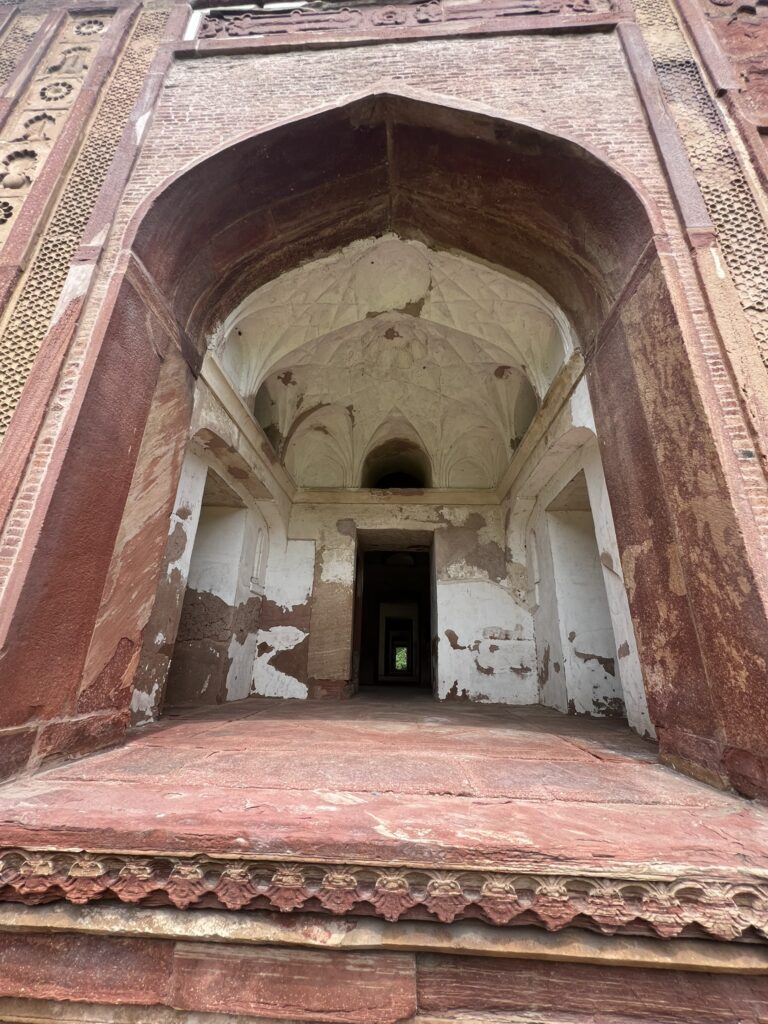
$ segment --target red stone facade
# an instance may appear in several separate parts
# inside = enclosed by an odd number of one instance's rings
[[[0,430],[0,778],[12,779],[125,740],[134,685],[168,669],[158,624],[169,618],[159,577],[170,561],[168,535],[207,340],[243,298],[278,275],[365,237],[394,233],[530,277],[555,298],[578,330],[649,710],[663,763],[720,789],[763,801],[768,797],[768,200],[768,7],[721,0],[505,0],[280,7],[152,0],[0,1]],[[670,889],[676,872],[647,863],[606,895],[596,868],[551,890],[539,879],[502,893],[476,863],[462,883],[438,850],[427,874],[392,888],[364,857],[339,865],[306,855],[287,866],[264,850],[228,878],[193,836],[182,850],[101,843],[82,855],[93,870],[73,871],[72,846],[46,840],[42,865],[29,859],[37,844],[0,822],[0,1018],[53,1020],[58,1002],[93,1005],[109,1021],[118,1007],[151,1007],[151,1020],[223,1019],[371,1022],[533,1014],[543,1021],[768,1021],[767,904],[758,866],[738,891],[731,875]],[[513,898],[546,932],[590,931],[577,952],[554,945],[474,957],[459,919],[471,905],[486,927],[509,925]],[[244,909],[268,919],[309,908],[316,918],[260,945],[215,923],[196,936],[190,905],[204,893],[211,914]],[[319,948],[329,914],[356,930],[358,917],[446,929],[428,942],[411,932],[353,949]],[[270,626],[300,629],[336,618],[342,597],[318,578],[316,606],[286,610],[255,597],[243,612]],[[349,678],[313,677],[304,648],[290,662],[312,697],[343,699],[353,688]],[[655,949],[690,926],[681,941],[723,947],[721,963]],[[104,899],[117,915],[109,926],[86,916]],[[609,937],[627,924],[640,953]],[[67,903],[86,906],[74,924]],[[231,476],[242,471],[229,445]],[[226,657],[227,631],[215,640]]]

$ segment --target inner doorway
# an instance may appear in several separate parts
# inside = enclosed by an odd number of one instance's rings
[[[358,682],[361,687],[377,686],[402,692],[409,690],[430,692],[432,688],[431,641],[432,604],[431,569],[431,554],[429,550],[398,550],[393,547],[388,550],[361,550],[358,557],[358,591],[355,654]]]

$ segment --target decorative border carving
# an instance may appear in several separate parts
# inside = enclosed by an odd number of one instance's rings
[[[16,67],[27,47],[34,38],[43,21],[42,16],[32,16],[24,15],[15,17],[10,23],[10,27],[0,40],[0,89],[4,88],[13,74]]]
[[[725,942],[747,936],[768,939],[768,884],[718,881],[692,877],[663,880],[552,875],[280,862],[205,856],[148,855],[8,849],[0,853],[0,901],[34,904],[62,901],[83,905],[109,899],[129,904],[214,907],[233,911],[269,909],[286,913],[314,910],[338,915],[361,914],[393,921],[410,918],[431,919],[446,923],[468,916],[501,926],[521,924],[557,931],[572,925],[591,927],[606,935],[624,931],[651,933],[663,938],[702,933]]]
[[[357,7],[335,7],[318,0],[304,5],[298,3],[292,9],[277,11],[254,4],[247,8],[227,9],[210,9],[202,12],[196,38],[204,40],[301,34],[330,31],[342,35],[376,35],[400,29],[414,30],[444,23],[466,23],[471,26],[483,22],[502,23],[504,19],[527,16],[563,16],[609,14],[617,10],[613,0],[487,0],[482,4],[472,3],[444,5],[442,0],[425,0],[421,3]]]
[[[4,369],[0,390],[0,442],[5,433],[42,343],[46,336],[73,257],[110,166],[132,109],[141,92],[168,17],[167,11],[148,11],[140,15],[130,38],[121,53],[111,79],[100,97],[99,104],[42,238],[13,304],[9,304],[5,322],[0,330],[0,356]],[[103,20],[99,17],[80,19],[72,25],[76,37],[91,40],[99,37],[92,23]],[[0,589],[7,578],[13,560],[13,556],[0,562]],[[83,35],[77,33],[77,26],[87,24],[90,30]],[[10,520],[5,529],[19,529],[19,520],[14,518],[15,526]],[[13,206],[13,199],[3,196],[3,201]]]
[[[720,250],[732,277],[745,315],[752,328],[763,362],[768,364],[768,228],[731,142],[728,126],[705,85],[701,71],[668,0],[634,0],[637,19],[645,35],[663,96],[685,145],[709,215],[716,229]],[[733,0],[723,0],[729,6]]]
[[[0,246],[2,246],[20,210],[51,151],[54,142],[71,113],[112,16],[108,14],[97,17],[83,16],[69,16],[42,61],[42,66],[16,104],[15,115],[0,133],[0,202],[3,212],[0,222]]]

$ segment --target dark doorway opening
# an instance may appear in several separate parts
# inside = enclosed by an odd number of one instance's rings
[[[358,623],[355,656],[359,685],[408,688],[430,691],[432,686],[431,645],[431,559],[429,550],[361,550],[358,559]]]
[[[424,480],[407,472],[398,471],[394,471],[385,474],[370,484],[372,489],[403,489],[424,488]]]

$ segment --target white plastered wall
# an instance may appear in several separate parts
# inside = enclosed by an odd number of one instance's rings
[[[602,467],[586,382],[580,381],[547,439],[548,453],[536,463],[549,467],[546,479],[539,479],[535,495],[523,493],[519,499],[526,510],[524,537],[530,585],[529,596],[535,628],[540,698],[543,703],[565,712],[569,710],[599,715],[610,710],[613,697],[623,698],[628,724],[640,734],[654,735],[648,711],[632,622],[623,580],[611,509]],[[547,509],[580,471],[585,475],[590,510],[578,526],[575,519]],[[585,574],[590,573],[592,527],[602,590],[597,590],[593,573],[591,590],[586,594]],[[601,659],[614,659],[614,675],[606,671]],[[591,609],[578,608],[586,598],[594,602]],[[606,632],[606,609],[612,635]]]
[[[305,698],[308,678],[340,678],[350,661],[357,530],[422,530],[434,537],[434,594],[432,630],[437,640],[435,696],[515,704],[543,703],[568,711],[569,628],[563,633],[559,607],[569,602],[561,577],[569,545],[562,531],[553,545],[546,507],[576,473],[585,473],[607,609],[614,638],[616,672],[631,725],[642,733],[652,733],[586,384],[583,380],[560,398],[552,398],[564,378],[578,380],[579,353],[574,353],[567,323],[535,286],[457,257],[423,251],[418,244],[390,239],[366,241],[316,265],[327,322],[316,322],[313,287],[297,289],[290,275],[243,304],[223,333],[229,337],[243,326],[243,345],[251,331],[252,355],[235,343],[208,355],[196,391],[192,433],[210,432],[219,438],[220,470],[248,507],[265,515],[245,517],[233,601],[259,594],[269,614],[245,643],[233,637],[228,700],[252,694]],[[333,449],[346,485],[307,492],[273,453],[247,399],[277,357],[293,351],[315,389],[338,372],[331,359],[326,363],[321,335],[340,345],[359,321],[372,331],[371,312],[380,331],[362,339],[369,348],[361,369],[378,395],[382,379],[401,390],[413,375],[410,364],[425,338],[435,348],[434,327],[441,329],[441,382],[467,379],[470,346],[455,333],[472,331],[480,374],[487,356],[493,388],[491,400],[474,393],[474,405],[489,409],[498,401],[500,434],[514,435],[510,461],[496,488],[435,491],[416,500],[349,491],[365,449],[402,414],[397,405],[381,409],[383,427],[356,450],[348,444]],[[324,393],[317,392],[319,411],[293,434],[292,444],[304,444],[302,430],[316,445],[305,452],[308,466],[317,467],[339,420],[346,429],[367,423],[359,409],[326,410]],[[518,428],[502,419],[509,413],[506,388],[520,367],[532,368],[537,395],[549,397],[518,447]],[[341,271],[339,295],[357,297],[349,308],[326,302],[329,266]],[[440,383],[446,423],[455,425],[461,395]],[[434,442],[433,460],[454,458],[455,444],[446,432]],[[418,288],[419,316],[400,312],[422,276],[431,286]],[[282,372],[280,386],[299,409],[296,375]],[[423,274],[381,275],[382,267],[409,261]],[[325,473],[307,477],[310,487],[323,487]],[[306,655],[304,672],[284,666],[299,664],[302,647]],[[375,258],[371,275],[362,274],[372,250]],[[192,535],[199,507],[183,528]],[[580,698],[574,709],[600,711]],[[424,395],[438,394],[424,376]],[[481,474],[484,485],[497,478],[491,471]],[[375,292],[381,281],[388,282],[386,295]],[[436,475],[444,482],[453,478],[442,470]],[[391,305],[400,321],[389,323]],[[202,462],[215,458],[207,449]],[[328,614],[337,605],[344,614]]]
[[[273,550],[266,582],[267,599],[278,604],[288,614],[316,596],[322,584],[331,585],[333,598],[339,596],[336,587],[353,594],[356,552],[355,531],[385,532],[394,536],[399,531],[417,531],[434,537],[436,576],[432,632],[437,638],[438,675],[434,682],[435,696],[524,705],[537,701],[533,623],[524,598],[509,583],[504,561],[504,530],[500,506],[477,504],[406,504],[385,494],[375,503],[335,502],[331,493],[323,503],[294,505],[285,552]],[[309,675],[329,676],[322,663],[330,657],[336,670],[348,672],[351,664],[352,615],[335,621],[335,629],[318,638],[309,633]],[[271,651],[256,660],[253,692],[266,695],[300,697],[309,695],[304,681],[270,670]],[[297,647],[307,639],[307,631],[294,625],[260,632],[260,641],[278,648]]]

